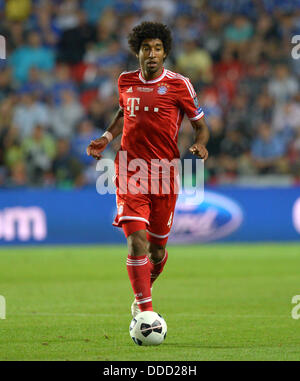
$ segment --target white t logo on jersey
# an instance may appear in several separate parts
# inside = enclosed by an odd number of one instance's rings
[[[134,113],[135,110],[139,110],[139,106],[138,106],[140,102],[140,98],[128,98],[127,103],[127,108],[128,112],[130,109],[130,113],[129,116],[131,116],[135,117],[136,115]],[[135,107],[135,100],[137,104]]]

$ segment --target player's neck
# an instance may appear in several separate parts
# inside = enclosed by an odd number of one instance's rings
[[[153,80],[161,76],[163,72],[164,68],[163,66],[160,68],[155,72],[149,72],[146,70],[142,68],[141,69],[143,78],[147,81]]]

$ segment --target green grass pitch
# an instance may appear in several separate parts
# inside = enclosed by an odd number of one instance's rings
[[[234,245],[215,244],[194,246],[169,246],[169,259],[164,272],[153,286],[153,308],[167,320],[168,332],[166,341],[158,347],[138,347],[131,340],[128,329],[131,320],[130,307],[133,297],[126,271],[127,250],[125,246],[98,246],[9,248],[0,250],[0,294],[6,298],[6,319],[0,320],[0,360],[93,360],[97,361],[132,360],[152,361],[157,360],[300,360],[300,321],[292,318],[292,296],[300,294],[300,250],[298,244]]]

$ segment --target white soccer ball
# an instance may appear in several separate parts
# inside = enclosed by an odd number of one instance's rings
[[[165,321],[162,316],[155,312],[149,311],[143,311],[145,312],[140,312],[137,316],[133,318],[129,327],[130,336],[133,340],[135,344],[140,345],[148,346],[155,345],[159,345],[165,340],[167,332],[167,325]]]

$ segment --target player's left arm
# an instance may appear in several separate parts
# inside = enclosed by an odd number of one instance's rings
[[[189,149],[189,150],[192,154],[197,156],[202,159],[206,160],[208,157],[208,152],[206,148],[206,145],[209,139],[209,131],[204,119],[204,117],[194,121],[191,121],[191,123],[195,132],[195,139],[193,144]]]
[[[199,105],[198,98],[193,86],[188,78],[178,75],[177,77],[178,79],[176,92],[178,105],[182,109],[189,119],[195,132],[195,137],[193,145],[189,149],[191,153],[202,159],[206,160],[208,157],[208,152],[206,148],[207,143],[209,138],[209,131],[204,119],[204,113],[202,109]]]

